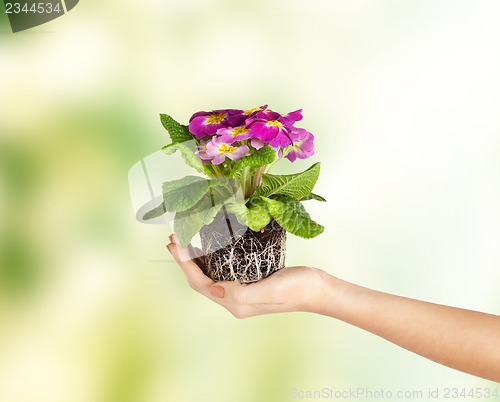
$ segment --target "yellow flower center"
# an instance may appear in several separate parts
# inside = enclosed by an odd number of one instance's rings
[[[249,131],[248,130],[248,129],[243,126],[239,126],[241,127],[237,127],[231,130],[230,131],[232,136],[236,136],[244,134]]]
[[[249,115],[262,109],[259,107],[255,108],[249,110],[245,110],[244,114]]]
[[[226,114],[224,113],[214,113],[210,115],[209,115],[206,120],[206,124],[217,124],[221,122],[226,118]]]
[[[223,144],[218,148],[219,153],[232,153],[236,151],[236,148],[227,144]]]
[[[272,121],[268,121],[267,124],[266,122],[267,126],[275,126],[279,128],[279,129],[283,129],[283,127],[282,123],[276,120]]]

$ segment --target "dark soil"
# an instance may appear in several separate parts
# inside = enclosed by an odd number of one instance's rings
[[[233,215],[220,213],[212,223],[203,227],[200,231],[201,240],[205,263],[204,272],[215,281],[237,281],[241,283],[251,283],[265,278],[285,266],[286,231],[273,220],[259,232],[255,232],[239,223]]]

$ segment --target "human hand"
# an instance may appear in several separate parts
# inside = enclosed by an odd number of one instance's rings
[[[281,312],[302,311],[312,312],[338,319],[368,331],[415,353],[447,366],[500,383],[500,316],[431,303],[380,292],[344,281],[320,270],[305,266],[285,268],[258,282],[246,285],[235,282],[215,282],[206,276],[194,261],[195,256],[179,246],[174,236],[170,236],[171,243],[167,247],[184,272],[192,288],[225,308],[237,318],[245,318],[258,315]]]
[[[183,271],[191,287],[198,292],[225,308],[237,318],[245,318],[263,314],[298,311],[313,311],[321,297],[322,277],[325,273],[318,269],[302,266],[283,268],[270,276],[258,282],[246,285],[231,281],[215,282],[205,275],[200,267],[195,262],[187,249],[181,248],[173,234],[170,238],[171,243],[166,246]]]

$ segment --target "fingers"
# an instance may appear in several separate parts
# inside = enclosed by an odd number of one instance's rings
[[[171,235],[170,237],[171,243],[166,246],[176,261],[183,271],[190,285],[193,289],[219,304],[225,308],[237,318],[244,318],[257,314],[252,314],[250,308],[239,300],[244,300],[240,295],[239,289],[243,289],[247,287],[236,282],[215,282],[205,275],[197,264],[192,260],[188,250],[180,247],[175,236]]]
[[[177,244],[175,237],[172,234],[170,237],[171,243],[166,246],[176,261],[183,271],[191,287],[195,290],[206,295],[210,294],[210,287],[215,283],[204,274],[198,265],[194,262],[186,249],[184,249]]]
[[[243,285],[237,282],[231,282],[227,281],[214,283],[210,288],[210,293],[211,299],[224,307],[236,318],[245,318],[268,313],[279,310],[277,303],[274,303],[274,297],[271,289],[262,280],[258,283]]]
[[[219,282],[212,285],[210,292],[212,299],[227,308],[236,318],[244,318],[264,314],[294,311],[307,311],[311,299],[315,285],[320,279],[315,269],[308,267],[289,267],[282,269],[268,277],[258,282],[246,285],[242,285],[236,282]]]
[[[187,250],[190,256],[199,267],[201,268],[205,266],[205,262],[204,257],[202,251],[198,248],[192,248],[194,247],[190,244],[189,243]]]
[[[166,246],[183,271],[191,287],[198,292],[227,309],[235,318],[242,318],[271,313],[290,311],[306,311],[312,291],[317,276],[314,269],[309,267],[294,267],[284,268],[259,282],[246,285],[231,281],[215,282],[205,275],[200,267],[204,267],[201,261],[199,266],[193,259],[200,255],[200,250],[193,249],[189,250],[181,247],[175,236],[170,236],[171,243]]]

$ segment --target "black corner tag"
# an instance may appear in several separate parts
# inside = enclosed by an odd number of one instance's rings
[[[18,32],[38,26],[53,20],[63,15],[77,4],[79,0],[46,0],[42,1],[26,0],[4,0],[5,6],[5,11],[9,19],[13,33]]]

